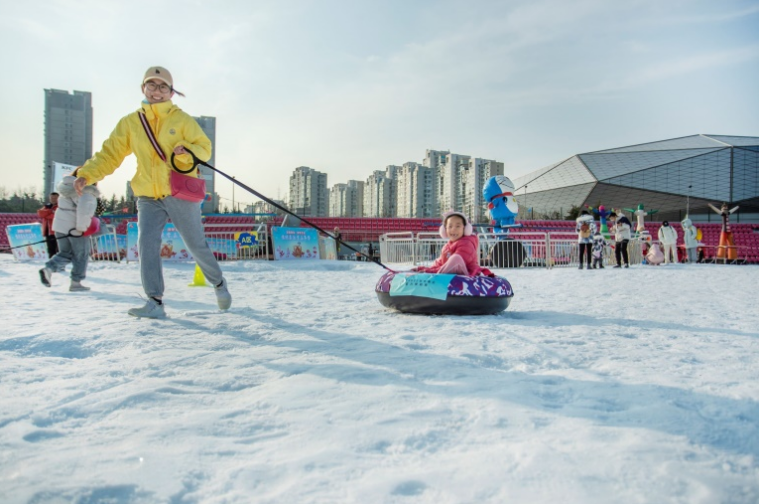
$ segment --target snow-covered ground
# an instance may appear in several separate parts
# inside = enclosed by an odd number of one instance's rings
[[[68,293],[68,278],[55,274],[50,290],[38,283],[39,264],[15,263],[7,254],[0,256],[0,503],[557,503],[755,503],[759,501],[759,267],[700,265],[597,270],[500,270],[514,285],[515,297],[509,309],[499,316],[459,317],[407,315],[389,311],[378,303],[373,286],[384,270],[375,265],[345,261],[223,263],[235,303],[228,313],[217,311],[212,289],[186,286],[193,279],[194,264],[165,264],[167,319],[157,321],[127,317],[126,309],[142,304],[138,264],[91,264],[85,283],[93,288],[90,293]]]

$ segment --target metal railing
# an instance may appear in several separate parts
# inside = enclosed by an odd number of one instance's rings
[[[506,235],[491,233],[479,233],[480,263],[483,267],[495,268],[536,267],[546,268],[579,266],[579,250],[576,233],[564,233],[523,232]],[[424,233],[399,232],[380,235],[380,255],[383,262],[396,264],[429,265],[440,256],[443,247],[448,240],[442,238],[436,233]],[[628,244],[628,255],[631,265],[640,264],[643,258],[640,240],[631,240]],[[615,264],[613,241],[608,240],[602,258],[602,264],[610,266]]]

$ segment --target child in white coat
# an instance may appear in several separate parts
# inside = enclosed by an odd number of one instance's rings
[[[51,277],[54,272],[63,272],[67,264],[72,263],[72,268],[70,276],[71,280],[69,291],[90,291],[89,287],[82,285],[81,281],[85,278],[90,252],[90,235],[94,224],[93,217],[97,208],[97,199],[100,194],[95,184],[84,187],[81,197],[74,188],[75,172],[70,175],[64,177],[56,189],[59,194],[58,209],[55,214],[52,227],[58,243],[58,252],[46,263],[44,268],[39,271],[41,283],[47,287],[51,287]]]

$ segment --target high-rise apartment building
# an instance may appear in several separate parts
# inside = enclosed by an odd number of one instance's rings
[[[298,215],[309,216],[324,217],[328,216],[329,196],[329,191],[327,187],[327,174],[320,172],[308,167],[301,166],[295,169],[290,178],[289,185],[289,208]]]
[[[425,164],[434,170],[433,193],[437,199],[434,203],[436,210],[433,215],[438,215],[450,209],[464,212],[474,222],[483,222],[487,220],[487,202],[482,201],[482,190],[485,183],[491,176],[503,174],[504,166],[502,162],[471,157],[467,155],[453,154],[448,151],[441,151],[427,150]]]
[[[199,166],[199,171],[201,175],[205,180],[206,184],[206,193],[210,195],[201,205],[201,213],[213,213],[218,212],[219,203],[215,188],[215,172],[203,166]],[[212,157],[206,162],[215,167],[216,142],[215,138],[216,134],[216,117],[201,116],[199,117],[194,117],[206,135],[211,140],[212,146]]]
[[[396,195],[397,199],[396,212],[397,217],[410,218],[434,217],[433,210],[435,200],[434,195],[435,171],[431,168],[415,162],[406,162],[398,173]]]
[[[330,196],[329,217],[361,217],[363,214],[363,195],[364,183],[360,181],[350,180],[346,183],[335,184],[330,190]]]
[[[67,91],[52,89],[45,89],[44,140],[44,158],[43,179],[45,195],[54,190],[54,163],[60,163],[77,166],[81,165],[92,156],[92,141],[93,119],[91,92],[74,91],[72,95]]]
[[[364,187],[364,200],[363,217],[392,217],[396,216],[396,176],[402,167],[391,165],[386,167],[385,171],[375,171],[367,180]]]

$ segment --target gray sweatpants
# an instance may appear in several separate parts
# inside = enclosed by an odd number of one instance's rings
[[[201,218],[200,204],[178,199],[171,196],[161,199],[156,199],[140,196],[137,201],[138,217],[138,250],[142,284],[147,297],[163,298],[164,282],[162,271],[161,244],[161,236],[165,225],[170,218],[208,282],[215,286],[222,282],[222,272],[205,238]]]
[[[68,263],[72,263],[72,268],[70,276],[72,281],[81,281],[86,278],[86,273],[90,251],[90,237],[82,237],[66,236],[65,234],[56,232],[55,235],[58,242],[58,252],[44,265],[53,272],[63,272]]]

